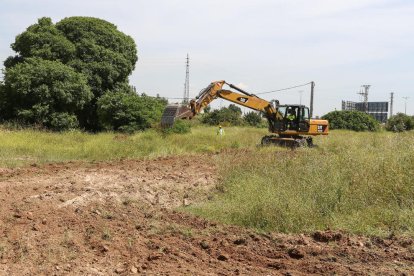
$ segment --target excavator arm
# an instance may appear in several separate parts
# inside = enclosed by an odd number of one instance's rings
[[[273,116],[276,112],[275,107],[269,102],[254,95],[250,95],[242,94],[227,90],[221,90],[217,92],[218,97],[248,108],[261,112],[267,116]]]
[[[224,99],[231,102],[260,112],[267,118],[269,125],[269,130],[272,134],[262,138],[261,145],[275,144],[285,146],[297,147],[306,145],[313,146],[313,141],[311,136],[322,135],[328,135],[329,123],[325,120],[313,120],[309,118],[309,109],[302,105],[280,105],[277,100],[274,104],[231,84],[228,84],[224,80],[213,82],[201,91],[197,97],[189,102],[188,105],[171,105],[167,106],[162,117],[161,124],[162,127],[171,127],[176,119],[190,119],[198,114],[213,101],[218,98]],[[237,91],[237,92],[229,90],[223,89],[224,84]],[[292,115],[296,114],[292,119],[287,116],[288,112],[293,112]]]
[[[275,107],[270,102],[260,98],[255,95],[251,94],[236,86],[231,84],[228,84],[224,80],[213,82],[199,93],[196,99],[191,100],[188,106],[177,106],[170,105],[165,110],[161,122],[162,126],[167,127],[172,125],[175,119],[180,119],[185,118],[190,119],[201,112],[206,107],[214,100],[218,98],[221,98],[242,106],[261,112],[268,118],[275,118],[275,116],[283,117],[283,115],[276,111]],[[225,84],[231,88],[237,90],[238,92],[222,89]]]

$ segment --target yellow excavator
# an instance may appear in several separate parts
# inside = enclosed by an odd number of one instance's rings
[[[209,86],[202,90],[198,96],[190,101],[188,105],[168,105],[164,111],[161,121],[161,126],[165,128],[171,127],[177,119],[190,119],[198,114],[214,100],[218,98],[224,99],[236,104],[261,112],[268,122],[270,135],[264,136],[261,141],[261,145],[268,145],[273,144],[294,147],[307,146],[312,147],[313,143],[312,136],[323,135],[328,135],[329,126],[327,120],[310,119],[309,108],[303,105],[280,105],[279,101],[275,100],[269,102],[234,85],[227,83],[223,80],[212,82]],[[226,85],[239,92],[223,89],[223,85]]]

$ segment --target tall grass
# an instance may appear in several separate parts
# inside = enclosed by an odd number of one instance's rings
[[[260,229],[287,232],[302,232],[326,229],[341,229],[354,233],[385,235],[392,233],[407,233],[414,234],[414,133],[357,133],[346,131],[333,131],[330,136],[318,140],[319,147],[312,149],[302,149],[295,151],[276,151],[269,149],[261,149],[248,154],[239,154],[235,156],[225,156],[220,159],[222,180],[219,192],[213,201],[200,204],[191,208],[190,212],[227,223]]]
[[[152,130],[131,135],[109,133],[91,134],[80,132],[71,132],[55,133],[32,130],[24,130],[16,131],[0,130],[0,167],[9,167],[22,166],[34,163],[56,162],[74,160],[92,161],[111,160],[116,160],[124,158],[153,158],[163,156],[215,152],[227,148],[254,148],[266,131],[262,129],[244,128],[226,128],[226,134],[222,137],[217,136],[215,127],[194,127],[190,133],[184,135],[178,134],[163,135],[159,132]]]
[[[201,126],[192,128],[192,132],[184,135],[176,134],[164,135],[156,131],[148,131],[131,135],[123,135],[111,133],[90,134],[79,132],[51,133],[32,130],[10,131],[0,129],[0,167],[22,166],[33,163],[55,162],[74,160],[92,161],[115,160],[126,158],[151,158],[174,155],[209,153],[231,148],[249,148],[249,151],[233,151],[229,154],[215,155],[213,161],[218,165],[220,172],[219,192],[214,195],[214,199],[185,209],[193,213],[231,224],[235,224],[259,229],[286,232],[302,232],[324,229],[341,229],[354,233],[385,235],[392,233],[408,233],[414,236],[414,132],[402,133],[379,132],[375,133],[359,133],[347,131],[333,131],[329,137],[318,137],[315,142],[320,147],[299,149],[294,151],[275,147],[257,148],[260,138],[266,133],[266,129],[244,128],[226,128],[224,137],[216,136],[217,128]]]

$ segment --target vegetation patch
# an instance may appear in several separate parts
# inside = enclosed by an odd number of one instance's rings
[[[405,114],[401,113],[399,113],[389,118],[386,125],[386,129],[390,131],[398,132],[407,131],[414,129],[414,116],[409,116]]]
[[[371,116],[363,112],[357,111],[333,111],[323,116],[322,119],[328,120],[329,122],[330,129],[345,129],[357,131],[378,131],[380,127],[380,123]]]
[[[316,230],[337,229],[360,234],[386,235],[398,233],[414,234],[414,142],[414,132],[396,135],[391,133],[354,133],[346,131],[333,131],[331,136],[318,140],[319,148],[303,149],[291,152],[263,149],[233,156],[224,156],[220,163],[222,180],[214,200],[189,208],[190,212],[215,220],[268,231],[278,231],[288,233],[312,232]]]
[[[263,119],[262,115],[260,113],[251,111],[251,112],[246,113],[243,117],[241,108],[231,103],[228,107],[224,107],[211,111],[209,109],[205,109],[206,113],[202,116],[201,122],[208,125],[212,125],[217,126],[217,125],[230,126],[246,126],[263,127],[267,127],[267,121]]]
[[[172,127],[166,128],[162,128],[161,131],[164,135],[173,134],[185,134],[191,132],[191,123],[188,121],[180,120],[180,119],[175,121]]]
[[[118,160],[128,158],[154,158],[163,156],[206,153],[213,153],[234,147],[254,149],[262,137],[267,133],[265,129],[238,127],[225,128],[225,136],[217,136],[217,127],[195,126],[191,127],[191,132],[183,134],[174,132],[167,135],[153,129],[133,134],[118,134],[110,132],[105,132],[94,134],[77,131],[68,131],[56,133],[31,129],[17,130],[0,129],[0,167],[12,167],[40,163],[71,161],[79,160],[86,161]],[[179,132],[188,130],[187,124],[193,122],[183,122],[183,130],[174,129]]]

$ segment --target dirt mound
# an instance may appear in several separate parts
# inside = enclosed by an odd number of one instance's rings
[[[31,275],[35,274],[60,275],[87,274],[91,275],[172,274],[209,275],[214,274],[271,275],[346,274],[364,274],[375,273],[392,275],[411,272],[414,264],[412,239],[392,237],[386,239],[359,237],[328,231],[307,235],[259,234],[243,228],[223,225],[175,211],[176,207],[189,205],[196,201],[205,200],[216,186],[217,179],[212,157],[196,156],[180,158],[163,158],[147,161],[124,161],[109,163],[72,163],[37,166],[21,169],[0,171],[0,275]]]
[[[337,232],[329,231],[329,230],[327,231],[323,231],[325,232],[319,231],[315,232],[312,236],[313,237],[315,241],[324,242],[340,241],[341,240],[343,236],[341,233]]]

